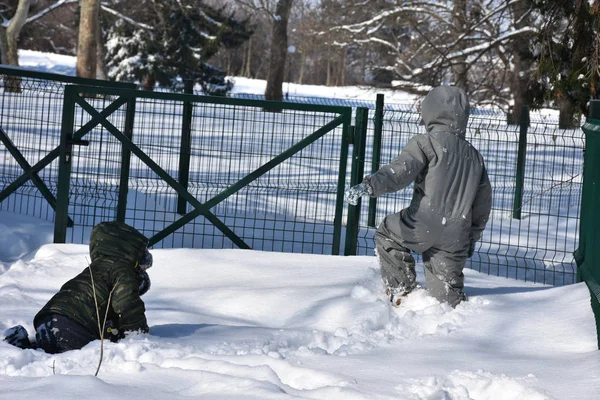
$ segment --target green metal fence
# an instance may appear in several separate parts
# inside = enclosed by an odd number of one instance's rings
[[[346,207],[341,200],[343,189],[397,156],[409,138],[423,129],[416,106],[385,104],[382,95],[374,101],[354,101],[350,107],[307,104],[311,99],[289,99],[284,103],[272,103],[244,98],[220,98],[132,91],[131,86],[0,67],[0,129],[0,209],[25,214],[56,221],[56,238],[85,244],[92,226],[102,220],[117,219],[128,221],[151,237],[156,247],[249,247],[260,250],[317,253],[373,254],[373,233],[384,216],[408,206],[412,188],[365,202],[359,207]],[[507,126],[505,116],[484,110],[473,110],[467,137],[485,157],[494,192],[493,214],[470,267],[486,273],[552,284],[574,283],[577,270],[572,256],[578,237],[584,140],[581,130],[558,130],[556,121],[534,113],[519,126]],[[11,92],[6,86],[10,76],[19,76],[21,92]],[[60,166],[62,179],[69,183],[57,185]],[[350,155],[348,144],[355,144]]]
[[[485,158],[494,190],[494,205],[491,220],[474,256],[467,265],[474,269],[491,274],[556,285],[575,283],[577,267],[572,254],[577,242],[583,158],[584,138],[580,129],[558,130],[558,113],[523,110],[521,125],[507,127],[505,115],[492,110],[473,109],[467,139],[481,151]],[[376,100],[342,99],[290,96],[285,102],[310,102],[368,108],[370,117],[363,166],[364,173],[370,173],[397,155],[411,136],[424,130],[419,124],[418,104],[400,104],[386,103],[383,95],[378,95]],[[410,187],[401,192],[378,199],[370,199],[368,205],[364,204],[356,211],[349,206],[349,218],[359,231],[350,233],[359,242],[347,249],[354,254],[373,254],[373,241],[374,229],[387,214],[398,211],[409,204],[412,192]],[[234,94],[238,97],[262,98],[257,95]],[[355,213],[361,222],[351,220]]]
[[[63,119],[51,130],[35,133],[41,142],[53,137],[29,162],[33,172],[43,172],[54,181],[49,190],[56,198],[55,241],[85,243],[93,226],[100,221],[118,219],[130,223],[148,236],[155,247],[196,247],[213,248],[232,247],[313,253],[338,254],[343,241],[343,196],[352,114],[350,107],[331,107],[136,91],[86,86],[68,86],[64,88],[64,99],[49,106]],[[2,188],[2,208],[19,212],[28,211],[7,207],[27,190],[35,200],[34,208],[45,201],[39,191],[31,187],[30,176],[14,168]]]
[[[583,187],[583,192],[579,246],[575,254],[578,266],[578,277],[580,281],[585,281],[591,293],[591,305],[595,316],[598,339],[598,346],[600,350],[600,236],[597,229],[600,224],[600,210],[597,205],[600,198],[600,101],[594,99],[591,103],[589,118],[583,127],[586,138],[586,144]]]
[[[44,73],[6,66],[0,66],[1,88],[0,109],[0,209],[33,216],[48,220],[54,220],[56,202],[57,166],[56,158],[48,157],[49,153],[59,145],[62,116],[62,105],[65,86],[69,84],[96,85],[101,84],[105,86],[119,88],[134,88],[134,84],[107,82],[48,73]],[[17,192],[12,192],[15,180],[26,173],[28,178]],[[32,166],[44,159],[45,167],[32,170]]]
[[[575,283],[577,267],[572,254],[577,242],[583,158],[584,138],[580,129],[558,130],[558,114],[523,111],[521,125],[507,126],[505,115],[491,110],[473,109],[467,139],[482,152],[485,158],[494,190],[494,201],[492,217],[475,255],[467,264],[471,268],[491,274],[556,285]],[[423,131],[417,104],[400,104],[386,103],[383,95],[378,95],[376,100],[340,99],[290,96],[285,102],[315,102],[321,104],[344,104],[368,108],[370,118],[365,145],[362,168],[368,174],[398,155],[411,136]],[[358,242],[347,249],[353,254],[373,254],[375,228],[387,214],[396,212],[408,205],[412,194],[412,186],[400,192],[364,203],[356,210],[349,206],[349,221],[352,237],[358,237]],[[258,95],[234,94],[238,97],[262,98]],[[347,185],[354,182],[354,177],[348,177]]]

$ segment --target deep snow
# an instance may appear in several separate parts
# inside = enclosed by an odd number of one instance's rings
[[[588,290],[583,283],[555,288],[485,275],[465,269],[468,301],[453,309],[427,296],[423,289],[412,293],[403,306],[395,310],[384,302],[375,256],[346,257],[231,250],[164,249],[153,251],[152,288],[144,297],[151,334],[132,336],[117,344],[104,343],[104,359],[98,378],[93,377],[99,359],[100,343],[95,341],[81,350],[52,356],[35,350],[21,350],[0,342],[0,399],[27,399],[45,394],[44,398],[77,399],[133,398],[146,399],[210,398],[255,399],[279,398],[362,399],[598,399],[600,354],[596,349],[596,334]],[[65,281],[84,269],[89,258],[86,245],[48,244],[52,231],[51,223],[1,211],[0,261],[5,272],[0,275],[0,331],[21,323],[32,333],[32,317]],[[421,266],[417,281],[424,282]]]

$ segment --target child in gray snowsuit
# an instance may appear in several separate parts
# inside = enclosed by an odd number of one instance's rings
[[[410,251],[423,255],[426,282],[428,293],[442,302],[447,302],[453,307],[466,298],[462,290],[464,286],[463,268],[467,258],[473,254],[475,244],[481,237],[490,213],[492,200],[492,191],[482,156],[465,138],[470,109],[467,96],[461,89],[449,86],[439,86],[430,91],[423,101],[421,107],[421,116],[427,132],[412,137],[399,156],[373,174],[365,177],[362,183],[351,188],[346,193],[346,201],[355,206],[361,196],[368,195],[375,197],[401,190],[414,181],[413,197],[409,207],[384,218],[375,234],[376,252],[380,262],[383,283],[391,302],[396,305],[416,287],[415,261]]]

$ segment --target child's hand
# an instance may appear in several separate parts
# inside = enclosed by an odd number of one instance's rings
[[[354,186],[345,191],[345,201],[354,206],[358,204],[359,199],[363,196],[369,195],[370,193],[369,187],[365,183],[361,183]]]

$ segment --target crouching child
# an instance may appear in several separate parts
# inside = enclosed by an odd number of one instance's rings
[[[27,331],[21,325],[8,329],[4,340],[20,348],[39,348],[48,353],[60,353],[71,350],[80,349],[92,341],[100,339],[99,327],[104,327],[103,337],[115,342],[121,339],[129,332],[140,332],[145,333],[149,331],[145,314],[145,306],[140,297],[150,289],[150,280],[146,270],[152,266],[152,256],[147,249],[148,239],[134,228],[122,222],[102,222],[95,226],[91,233],[89,247],[91,264],[78,275],[64,284],[61,288],[35,316],[33,323],[36,330],[35,341],[30,341]]]

